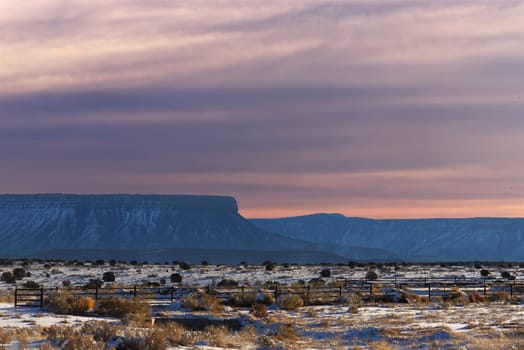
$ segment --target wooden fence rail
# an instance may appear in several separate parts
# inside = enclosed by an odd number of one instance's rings
[[[91,297],[97,301],[102,298],[112,297],[127,298],[134,298],[150,302],[169,303],[182,300],[186,296],[196,293],[206,293],[214,295],[222,301],[226,301],[236,296],[242,300],[255,297],[263,293],[270,294],[276,299],[284,295],[299,295],[308,303],[313,301],[327,304],[345,298],[349,298],[355,295],[373,297],[380,294],[401,290],[430,298],[434,296],[446,297],[458,288],[466,293],[474,293],[487,296],[506,291],[510,297],[523,296],[524,292],[524,281],[494,281],[483,279],[475,279],[456,281],[445,279],[399,279],[394,281],[390,280],[378,280],[374,281],[358,280],[347,280],[339,281],[334,285],[303,285],[283,286],[277,284],[266,288],[250,286],[219,287],[215,286],[198,287],[174,286],[149,287],[137,286],[86,288],[75,287],[69,288],[39,288],[35,289],[23,288],[16,288],[14,295],[14,307],[24,306],[43,307],[47,298],[55,292],[59,291],[76,296]]]

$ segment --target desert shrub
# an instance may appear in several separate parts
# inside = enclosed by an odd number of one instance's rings
[[[501,290],[502,291],[498,291],[490,295],[490,300],[493,301],[506,301],[510,299],[510,295],[507,291]]]
[[[112,341],[117,344],[115,348],[118,350],[164,350],[168,349],[168,345],[178,345],[178,343],[173,343],[172,340],[175,340],[169,335],[173,333],[170,331],[171,327],[158,327],[145,331],[127,329],[122,336],[118,337]]]
[[[163,330],[159,329],[155,329],[147,335],[146,336],[144,341],[145,345],[144,349],[151,350],[165,350],[168,348],[168,344],[165,336],[165,332]]]
[[[374,271],[368,271],[365,276],[365,279],[369,281],[373,281],[378,279],[378,276],[376,272]]]
[[[182,306],[187,309],[194,311],[200,311],[221,312],[224,310],[224,306],[220,302],[217,297],[205,293],[198,296],[189,296],[183,299]]]
[[[447,292],[446,296],[446,300],[456,304],[464,305],[469,303],[469,298],[466,294],[456,287],[452,287],[451,290]]]
[[[102,278],[104,282],[114,282],[115,280],[115,274],[113,272],[109,271],[103,273],[103,278]]]
[[[208,266],[209,265],[208,261],[204,260],[201,262],[202,267],[203,266]]]
[[[268,311],[267,306],[261,303],[255,303],[251,308],[250,313],[259,318],[267,317],[268,313]]]
[[[16,280],[12,273],[8,271],[4,272],[3,272],[0,278],[0,280],[5,282],[9,284],[12,284],[16,282]]]
[[[186,309],[194,311],[200,310],[199,301],[198,297],[194,296],[188,296],[182,299],[182,307],[184,307]]]
[[[43,333],[47,338],[49,340],[54,341],[61,343],[68,339],[72,338],[78,335],[78,331],[74,327],[70,326],[66,326],[52,325],[43,329]]]
[[[70,280],[63,280],[62,282],[62,286],[65,288],[72,288],[73,286]]]
[[[277,329],[276,338],[280,340],[288,340],[295,341],[299,339],[299,338],[293,325],[291,324],[283,324]]]
[[[325,285],[326,283],[323,279],[319,278],[313,278],[307,283],[312,287],[320,287]]]
[[[13,303],[14,301],[14,290],[0,290],[0,302],[7,303]]]
[[[96,307],[96,311],[99,315],[120,318],[128,317],[130,315],[135,315],[138,319],[142,319],[144,320],[151,315],[151,308],[149,304],[141,302],[135,299],[131,299],[111,297],[101,299]]]
[[[487,297],[482,294],[475,293],[471,293],[469,296],[469,301],[472,303],[480,303],[485,302],[489,299]]]
[[[170,279],[172,283],[181,283],[182,281],[182,276],[178,273],[173,273],[172,275],[171,273]]]
[[[23,279],[26,275],[26,270],[23,268],[15,268],[13,271],[13,275],[15,279],[19,280]]]
[[[331,270],[329,269],[324,269],[320,272],[320,276],[324,278],[329,278],[331,275]]]
[[[202,294],[199,299],[200,300],[200,304],[204,310],[214,312],[222,312],[224,309],[224,307],[220,302],[218,298],[212,295],[206,294]]]
[[[35,289],[41,288],[40,287],[40,285],[34,281],[31,280],[27,280],[23,285],[24,288]]]
[[[258,294],[255,299],[257,303],[262,304],[266,306],[270,306],[270,305],[274,304],[275,301],[273,295],[265,292],[264,293]]]
[[[163,336],[169,345],[173,346],[178,345],[187,346],[192,344],[192,340],[191,342],[189,335],[192,333],[187,331],[184,327],[179,324],[175,322],[169,322],[159,327],[158,330],[162,332]]]
[[[13,333],[10,331],[6,329],[2,328],[0,328],[0,344],[7,344],[11,342],[13,338]]]
[[[98,259],[92,264],[96,266],[101,266],[105,265],[105,260],[101,259]]]
[[[179,267],[183,270],[189,270],[191,269],[191,265],[185,262],[180,262]]]
[[[280,308],[284,310],[295,311],[299,308],[303,306],[304,306],[304,301],[301,296],[295,295],[285,295],[283,296],[282,296],[278,299],[277,303]]]
[[[123,336],[118,338],[118,345],[116,348],[119,350],[144,350],[145,348],[145,340],[143,335],[129,332],[125,332],[127,333]]]
[[[252,293],[242,295],[240,294],[232,295],[225,303],[226,305],[234,307],[250,307],[254,304],[256,303],[256,295]]]
[[[0,265],[5,266],[9,266],[13,265],[13,260],[4,258],[0,258]]]
[[[106,342],[110,340],[112,336],[114,336],[117,332],[117,327],[111,323],[100,321],[90,321],[84,323],[81,328],[80,331],[81,334],[87,334],[92,336],[95,341],[101,341]]]
[[[78,297],[74,297],[71,302],[71,313],[77,315],[82,315],[89,311],[94,309],[96,305],[96,303],[94,299],[90,297],[86,297],[80,296]]]
[[[93,298],[81,296],[77,296],[61,292],[62,291],[56,291],[49,296],[45,301],[45,305],[46,309],[52,312],[60,314],[85,315],[88,311],[92,310],[95,306],[95,302]]]
[[[105,350],[105,342],[98,342],[94,340],[92,336],[80,334],[73,337],[66,339],[60,348],[62,350]]]
[[[224,326],[216,327],[218,326],[211,326],[206,328],[204,332],[204,336],[208,343],[213,346],[221,348],[230,348],[236,345],[231,341],[230,336],[230,332],[228,328]]]
[[[422,296],[415,293],[412,293],[404,291],[400,291],[400,296],[397,301],[391,298],[394,295],[390,294],[390,298],[389,302],[393,302],[421,304],[428,302],[430,300],[426,297],[422,297]]]
[[[98,279],[90,279],[88,283],[85,286],[84,284],[84,288],[91,289],[101,288],[102,287],[104,283],[102,280]]]
[[[481,276],[485,278],[487,278],[490,274],[490,272],[486,269],[482,269],[480,272]]]
[[[276,264],[270,261],[267,261],[263,263],[263,267],[264,266],[266,271],[273,271],[276,265]]]
[[[230,279],[223,279],[217,283],[217,286],[220,287],[238,287],[238,282],[234,280]]]

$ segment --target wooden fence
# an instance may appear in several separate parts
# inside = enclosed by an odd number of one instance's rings
[[[97,301],[101,298],[111,297],[134,298],[150,302],[163,303],[170,303],[181,300],[185,297],[197,293],[206,293],[214,295],[223,302],[235,297],[240,301],[251,299],[263,293],[270,294],[276,299],[283,295],[297,295],[303,298],[307,304],[328,304],[346,298],[357,296],[371,298],[391,292],[400,290],[425,297],[441,296],[445,298],[459,289],[465,293],[483,295],[487,297],[502,292],[506,293],[512,298],[524,295],[524,281],[508,281],[484,279],[478,279],[422,278],[420,279],[393,279],[369,281],[365,280],[338,280],[328,285],[302,284],[296,283],[292,286],[283,286],[276,284],[270,287],[239,286],[223,287],[212,286],[202,287],[170,286],[151,287],[139,286],[88,288],[75,287],[71,288],[40,288],[36,289],[22,288],[15,288],[14,307],[29,306],[43,307],[47,298],[53,293],[58,291],[77,296],[91,297]]]

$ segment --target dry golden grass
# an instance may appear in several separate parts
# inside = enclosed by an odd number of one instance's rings
[[[108,298],[102,298],[98,303],[96,310],[97,314],[105,316],[120,318],[130,317],[139,322],[145,322],[151,315],[151,308],[149,304],[132,299],[110,297]]]
[[[300,307],[304,306],[304,301],[301,296],[295,295],[286,295],[280,297],[277,302],[278,305],[281,309],[291,311],[295,311],[299,309]]]
[[[0,291],[0,302],[3,303],[14,303],[14,290],[4,290]]]
[[[95,301],[92,297],[77,296],[61,291],[56,291],[49,296],[45,301],[45,306],[48,310],[52,312],[61,314],[84,315],[95,307]]]
[[[267,306],[263,304],[259,303],[253,305],[250,311],[250,313],[254,316],[258,318],[262,318],[267,317],[268,313]]]
[[[217,314],[223,312],[224,306],[220,302],[217,297],[206,293],[196,296],[189,296],[183,299],[182,306],[187,309],[193,311],[208,311]]]

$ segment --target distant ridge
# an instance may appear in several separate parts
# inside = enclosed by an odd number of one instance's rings
[[[275,219],[251,219],[250,221],[260,228],[292,238],[317,243],[358,246],[386,250],[406,261],[420,262],[429,261],[524,261],[524,218],[477,218],[455,219],[403,219],[377,220],[354,217],[346,217],[340,214],[312,214],[312,215]]]

